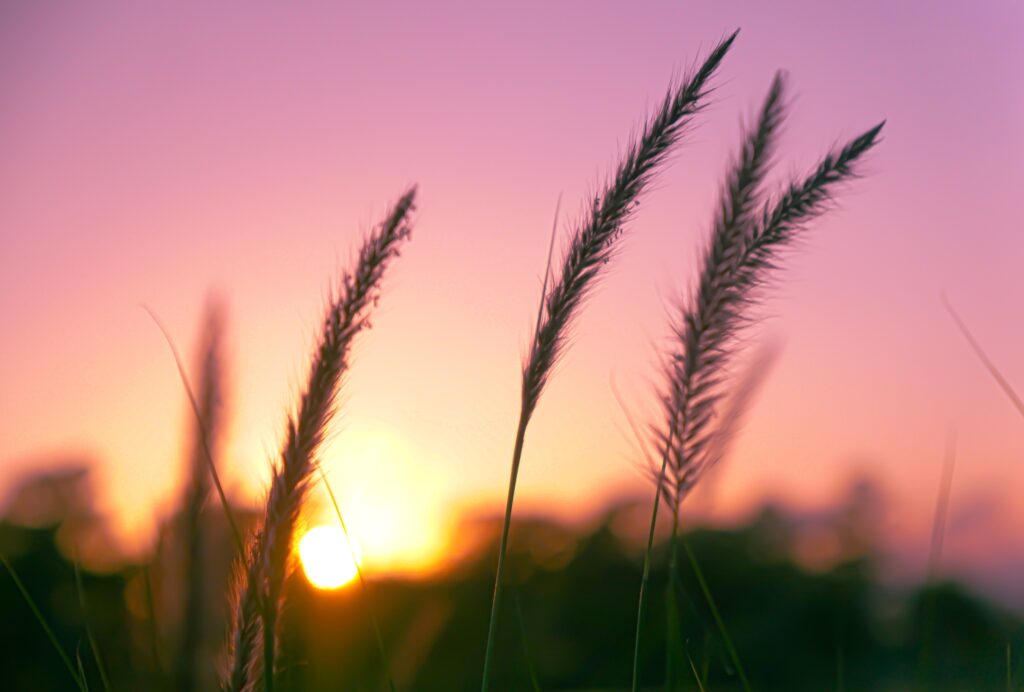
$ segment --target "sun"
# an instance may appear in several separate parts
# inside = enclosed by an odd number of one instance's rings
[[[357,564],[353,557],[354,551],[358,560],[359,551],[350,549],[349,543],[343,531],[339,526],[321,525],[312,528],[304,534],[299,543],[298,550],[300,559],[307,578],[315,587],[322,589],[336,589],[352,581],[357,576]]]

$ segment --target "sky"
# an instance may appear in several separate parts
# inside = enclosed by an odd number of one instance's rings
[[[166,344],[140,304],[156,310],[186,353],[192,352],[208,295],[221,295],[229,310],[230,441],[220,462],[229,487],[256,502],[266,486],[286,412],[301,384],[327,293],[365,233],[409,183],[420,185],[415,237],[389,274],[372,330],[359,341],[323,462],[365,553],[385,567],[414,568],[437,559],[460,512],[496,509],[503,502],[518,406],[520,367],[537,306],[550,228],[560,198],[560,240],[666,87],[723,36],[742,28],[708,105],[629,225],[622,249],[575,327],[572,346],[546,392],[529,431],[516,508],[584,518],[617,496],[649,494],[614,385],[637,420],[655,422],[654,391],[675,298],[691,289],[727,160],[777,68],[790,74],[790,109],[773,182],[808,169],[825,149],[887,118],[883,139],[864,172],[789,258],[764,308],[755,340],[779,342],[782,352],[725,466],[716,475],[708,515],[723,522],[745,517],[769,497],[803,508],[833,506],[856,477],[876,479],[891,509],[886,539],[922,569],[948,429],[956,429],[957,459],[943,570],[971,577],[1024,605],[1024,509],[1015,494],[1024,482],[1024,423],[955,330],[939,299],[944,290],[1011,382],[1023,388],[1024,231],[1018,211],[1024,180],[1024,5],[1008,0],[975,3],[668,2],[372,3],[6,3],[0,13],[0,495],[25,475],[73,457],[94,460],[100,501],[129,545],[144,546],[178,494],[191,415]]]

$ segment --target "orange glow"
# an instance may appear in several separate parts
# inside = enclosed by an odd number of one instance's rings
[[[426,572],[442,563],[446,539],[442,509],[444,482],[427,451],[414,449],[400,432],[374,422],[353,419],[324,453],[329,479],[352,539],[360,548],[368,566],[376,572]],[[320,508],[313,520],[323,523],[337,522],[335,511],[324,491]]]

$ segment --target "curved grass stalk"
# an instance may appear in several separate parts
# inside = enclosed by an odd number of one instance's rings
[[[410,188],[388,212],[384,221],[364,242],[352,273],[343,275],[337,297],[330,302],[305,389],[301,396],[297,411],[288,416],[285,439],[268,494],[264,518],[248,553],[235,611],[229,676],[224,685],[226,689],[235,692],[246,690],[261,671],[265,692],[273,691],[276,653],[276,630],[295,523],[309,487],[319,449],[333,415],[341,376],[346,371],[352,345],[357,334],[369,325],[369,312],[376,302],[386,266],[399,254],[399,247],[411,234],[410,216],[414,208],[415,188]],[[262,657],[254,656],[262,640]]]
[[[379,622],[371,602],[369,588],[362,569],[357,558],[356,552],[339,504],[334,493],[322,468],[318,466],[318,470],[322,481],[327,491],[343,532],[364,596],[376,643],[385,671],[390,692],[395,692],[396,688],[391,670],[391,663],[384,644]]]
[[[481,690],[486,692],[490,683],[494,645],[504,582],[504,574],[515,491],[527,427],[555,363],[564,352],[569,329],[584,300],[614,252],[615,244],[638,199],[702,105],[710,89],[710,80],[735,39],[735,33],[719,43],[691,78],[669,92],[655,116],[644,127],[641,137],[631,145],[604,192],[596,198],[571,239],[560,273],[550,290],[543,296],[530,351],[523,370],[520,413],[516,431],[484,659]]]
[[[672,327],[679,344],[666,363],[667,392],[662,396],[667,420],[655,436],[671,473],[658,476],[673,513],[673,537],[670,547],[670,571],[674,568],[681,502],[703,475],[723,457],[728,437],[735,428],[736,415],[719,413],[720,403],[728,391],[728,369],[738,349],[737,336],[751,320],[749,313],[772,272],[779,266],[782,253],[805,228],[807,223],[825,212],[838,185],[856,176],[857,161],[876,144],[884,122],[824,156],[806,179],[791,182],[773,203],[764,202],[761,215],[754,214],[764,195],[762,187],[769,168],[777,134],[784,118],[784,79],[780,73],[774,80],[760,112],[757,125],[749,132],[728,175],[693,301],[681,303],[678,322]],[[705,583],[702,588],[725,640],[731,643]],[[742,671],[735,648],[727,644],[738,670]]]
[[[44,631],[46,635],[78,689],[82,692],[86,692],[87,688],[84,677],[77,672],[69,657],[24,584],[4,554],[0,553],[0,560],[11,577],[21,595]]]

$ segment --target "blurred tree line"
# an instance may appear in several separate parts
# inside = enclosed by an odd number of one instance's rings
[[[885,508],[870,484],[859,483],[838,509],[808,516],[770,505],[745,525],[731,528],[692,527],[683,543],[696,562],[685,560],[675,589],[680,607],[672,647],[667,646],[667,546],[656,551],[643,630],[641,680],[648,689],[661,689],[669,659],[688,690],[741,690],[729,640],[755,690],[1020,690],[1024,632],[1020,618],[950,582],[894,592],[878,580],[878,524]],[[215,691],[228,633],[237,546],[214,488],[227,419],[223,308],[215,299],[207,306],[195,359],[196,387],[186,384],[192,420],[182,487],[169,516],[160,517],[157,544],[142,561],[123,557],[95,505],[88,459],[64,459],[18,484],[0,508],[0,548],[74,666],[80,666],[92,689],[103,689],[87,634],[92,633],[114,690]],[[297,570],[287,583],[282,645],[284,690],[384,690],[388,676],[373,634],[370,603],[380,626],[398,690],[473,690],[479,686],[501,520],[490,517],[464,518],[444,572],[423,579],[371,579],[369,596],[356,583],[335,591],[315,590]],[[507,591],[492,681],[496,690],[621,690],[629,687],[649,503],[621,503],[587,526],[568,526],[545,517],[517,516],[512,528]],[[10,574],[0,574],[0,690],[44,692],[77,688]],[[698,565],[720,610],[725,631],[718,626],[692,566]],[[254,526],[258,512],[236,505],[231,511],[245,534]],[[183,380],[186,371],[171,343]]]
[[[897,594],[879,585],[869,519],[877,501],[869,488],[860,486],[841,509],[810,521],[769,506],[745,526],[726,529],[694,528],[687,538],[755,690],[995,690],[1020,689],[1021,678],[1014,669],[1007,680],[1007,651],[1017,652],[1010,664],[1018,668],[1023,622],[954,583],[940,583]],[[0,550],[15,568],[64,648],[81,663],[96,690],[99,678],[86,636],[87,623],[95,637],[115,690],[182,690],[178,660],[187,655],[197,669],[190,684],[197,689],[215,689],[217,656],[226,638],[231,543],[215,503],[202,512],[211,544],[201,581],[210,594],[202,625],[187,647],[180,642],[187,576],[174,568],[183,558],[165,544],[176,540],[172,527],[162,531],[161,546],[146,565],[120,563],[101,520],[93,510],[85,465],[30,478],[7,501],[0,527]],[[540,517],[521,517],[514,526],[510,597],[501,628],[496,687],[503,690],[628,689],[640,572],[644,505],[625,504],[613,507],[586,531]],[[449,569],[428,579],[371,581],[370,601],[381,626],[396,683],[401,690],[465,690],[478,686],[493,576],[498,518],[466,519],[454,551],[460,556]],[[356,583],[335,591],[313,589],[298,570],[291,579],[284,625],[284,690],[384,690],[384,667],[374,643],[366,596]],[[74,690],[74,684],[9,575],[0,575],[0,690]],[[740,683],[692,569],[685,560],[679,585],[682,649],[674,653],[689,674],[686,689],[741,690]],[[643,640],[642,682],[651,689],[659,689],[666,666],[665,547],[657,554]],[[79,598],[75,584],[75,561],[81,567],[84,599]]]

